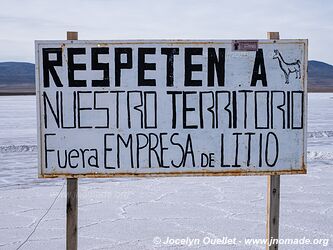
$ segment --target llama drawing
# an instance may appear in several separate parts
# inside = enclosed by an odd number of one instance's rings
[[[289,76],[291,73],[295,73],[295,79],[301,79],[301,66],[300,68],[301,63],[300,60],[296,60],[295,62],[287,63],[283,58],[280,52],[276,49],[274,51],[273,59],[278,59],[279,63],[279,65],[285,76],[285,84],[289,84]]]

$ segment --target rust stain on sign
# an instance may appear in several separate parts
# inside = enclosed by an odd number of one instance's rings
[[[109,173],[105,174],[99,173],[77,174],[59,174],[61,173],[53,174],[43,174],[38,177],[47,178],[105,178],[138,177],[182,177],[209,176],[256,176],[279,175],[307,174],[307,171],[305,165],[302,169],[298,170],[283,170],[274,172],[270,171],[262,171],[258,172],[246,171],[241,171],[215,172],[210,172],[206,171],[200,172],[174,172],[164,173],[160,172],[150,173],[117,173],[111,174]]]

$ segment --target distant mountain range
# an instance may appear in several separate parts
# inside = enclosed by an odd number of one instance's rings
[[[327,92],[325,91],[333,92],[333,66],[329,64],[323,62],[312,60],[310,60],[308,66],[308,90],[314,92]]]
[[[34,94],[35,90],[35,65],[31,63],[19,62],[4,62],[0,64],[0,94]],[[308,90],[311,92],[333,92],[333,66],[320,61],[310,60],[308,66]]]
[[[4,62],[0,64],[0,94],[35,94],[35,65],[31,63],[19,62]]]

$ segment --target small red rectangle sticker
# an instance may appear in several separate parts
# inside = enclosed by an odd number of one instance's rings
[[[258,49],[258,40],[233,40],[232,43],[232,51],[257,51]]]

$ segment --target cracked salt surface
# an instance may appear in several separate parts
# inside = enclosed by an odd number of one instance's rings
[[[266,196],[267,177],[200,177],[109,179],[87,179],[79,181],[79,249],[189,249],[185,246],[158,246],[153,244],[153,239],[157,236],[164,240],[168,237],[180,238],[227,237],[240,239],[265,237]],[[64,179],[37,179],[36,121],[35,116],[35,98],[31,96],[12,97],[0,97],[0,249],[17,249],[33,230],[40,219],[45,213],[61,190]],[[333,249],[333,244],[333,167],[333,132],[331,127],[333,123],[333,103],[332,94],[309,94],[308,157],[308,174],[296,176],[281,176],[280,238],[325,238],[330,239],[329,247],[300,245],[280,246],[281,249]],[[51,210],[46,215],[30,238],[20,249],[65,249],[65,223],[66,193],[64,188]],[[265,249],[265,246],[246,246],[239,244],[235,246],[228,246],[223,249]],[[201,245],[191,247],[195,249],[220,249],[221,246]]]

